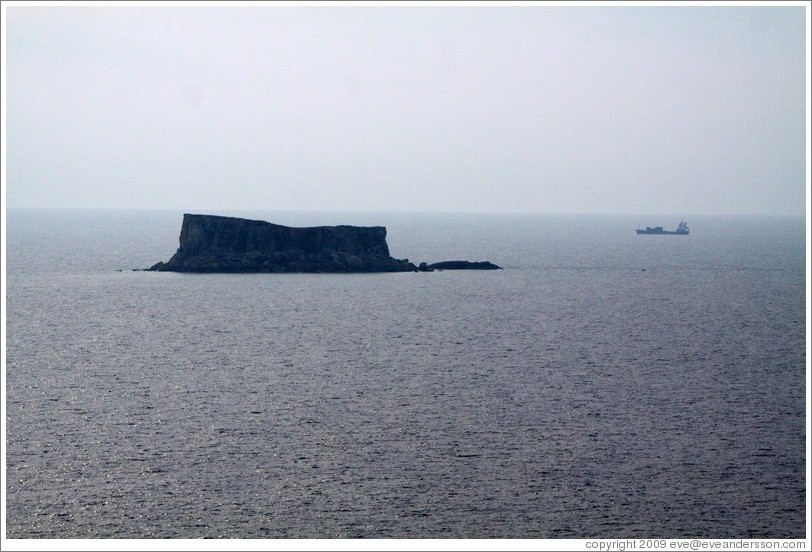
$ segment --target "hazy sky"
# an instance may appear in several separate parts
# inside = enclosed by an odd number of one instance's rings
[[[10,207],[166,208],[188,210],[244,209],[621,213],[804,213],[806,205],[805,14],[803,6],[513,6],[225,6],[8,6],[6,14],[7,78],[7,200]]]

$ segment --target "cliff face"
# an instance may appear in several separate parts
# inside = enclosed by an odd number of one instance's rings
[[[262,221],[220,216],[184,214],[178,250],[168,262],[155,264],[150,270],[184,272],[396,272],[413,271],[417,268],[406,260],[391,259],[386,241],[386,229],[382,227],[332,226],[298,228],[283,226]]]

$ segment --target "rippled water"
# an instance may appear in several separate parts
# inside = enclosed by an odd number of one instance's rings
[[[805,230],[802,218],[692,217],[689,237],[635,236],[635,226],[673,223],[660,218],[366,214],[242,213],[284,224],[380,224],[388,227],[391,254],[414,262],[459,259],[494,261],[505,270],[363,275],[188,275],[129,271],[168,259],[175,250],[182,215],[170,212],[12,211],[8,214],[7,327],[7,537],[452,538],[805,537]]]

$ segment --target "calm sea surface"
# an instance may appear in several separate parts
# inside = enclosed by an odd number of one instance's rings
[[[361,275],[192,275],[131,271],[168,260],[177,247],[181,212],[13,211],[7,213],[7,538],[72,537],[374,538],[805,537],[805,266],[805,224],[802,218],[691,217],[691,236],[636,236],[635,226],[677,226],[679,217],[581,216],[229,213],[291,225],[348,224],[387,226],[391,254],[411,261],[490,260],[505,270]]]

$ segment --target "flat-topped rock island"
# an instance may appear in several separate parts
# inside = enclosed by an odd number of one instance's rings
[[[264,221],[214,215],[184,214],[179,241],[179,248],[169,261],[157,263],[147,270],[161,271],[207,273],[284,273],[288,272],[313,273],[416,272],[419,268],[406,259],[396,259],[390,256],[386,238],[386,228],[381,226],[364,227],[347,225],[308,227],[289,227]],[[454,261],[468,264],[464,268],[492,269],[500,267],[487,262],[469,263],[465,261]]]

